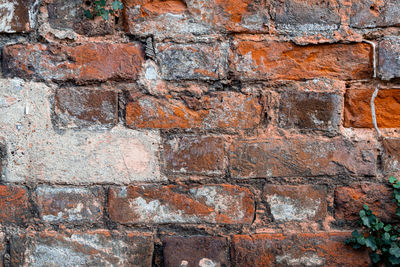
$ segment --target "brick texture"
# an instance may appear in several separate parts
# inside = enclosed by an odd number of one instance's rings
[[[379,62],[378,60],[379,67],[378,72],[380,77],[384,80],[389,80],[393,78],[400,78],[400,37],[388,37],[383,40],[379,42]],[[400,16],[400,11],[398,11],[398,12]],[[400,25],[400,19],[399,22]]]
[[[0,223],[15,223],[17,224],[26,223],[30,216],[31,217],[29,209],[30,209],[27,190],[23,187],[15,185],[0,185]]]
[[[120,80],[120,79],[131,80],[137,79],[139,71],[143,62],[143,55],[141,47],[138,43],[124,44],[91,43],[74,46],[33,44],[23,45],[13,45],[5,47],[3,51],[3,58],[4,64],[9,75],[47,80],[65,81],[72,80],[82,83],[93,81]]]
[[[23,32],[27,32],[31,31],[34,26],[35,22],[32,13],[34,13],[35,5],[36,0],[2,0],[0,8],[0,32],[7,33]]]
[[[254,207],[253,195],[247,188],[231,185],[209,185],[193,187],[174,186],[133,186],[121,188],[111,188],[108,203],[108,210],[111,219],[117,222],[125,224],[130,224],[149,223],[153,224],[174,223],[196,223],[241,224],[249,224],[253,221]]]
[[[303,266],[307,265],[316,266],[369,266],[370,262],[366,251],[357,251],[349,249],[344,243],[345,238],[352,234],[349,232],[334,232],[330,233],[311,233],[279,234],[261,234],[249,236],[247,235],[238,235],[233,237],[232,259],[234,266]]]
[[[344,121],[344,127],[367,128],[373,128],[370,102],[374,89],[369,89],[351,90],[351,89],[346,92],[345,100]],[[398,111],[399,109],[400,101],[399,103],[400,90],[396,89],[384,89],[379,91],[377,96],[374,101],[375,105],[375,110],[378,127],[385,128],[395,128],[400,127],[400,115]]]

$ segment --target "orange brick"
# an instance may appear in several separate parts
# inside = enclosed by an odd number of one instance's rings
[[[231,56],[231,63],[230,67],[237,78],[256,80],[298,80],[322,77],[334,78],[347,80],[354,79],[363,79],[372,77],[372,64],[371,58],[372,50],[369,44],[360,43],[356,44],[329,44],[300,46],[287,42],[264,42],[244,40],[236,40],[234,43],[234,50]]]
[[[30,213],[29,206],[28,194],[25,188],[15,185],[0,185],[0,223],[25,223],[28,218]]]

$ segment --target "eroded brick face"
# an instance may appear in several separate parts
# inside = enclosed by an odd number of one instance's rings
[[[353,143],[339,138],[327,139],[319,139],[296,136],[285,139],[271,139],[260,142],[244,141],[236,142],[231,146],[230,159],[230,171],[233,178],[255,178],[289,176],[289,177],[326,175],[330,176],[339,175],[375,175],[376,171],[376,148],[365,142]]]
[[[11,263],[16,266],[26,265],[49,266],[69,266],[73,265],[108,266],[118,265],[129,266],[151,266],[153,249],[152,235],[149,233],[108,231],[109,230],[69,231],[61,233],[50,231],[22,233],[14,237],[11,241]]]
[[[400,10],[398,6],[398,1],[394,0],[387,0],[383,1],[375,0],[351,0],[351,10],[350,25],[357,28],[364,28],[383,27],[400,25]]]
[[[120,80],[136,80],[143,61],[143,53],[140,44],[136,43],[126,44],[92,43],[87,43],[73,47],[62,45],[53,45],[33,44],[23,45],[19,44],[5,47],[3,51],[3,59],[6,70],[10,76],[15,76],[45,80],[66,81],[73,80],[77,82],[82,83],[93,81]]]
[[[344,239],[351,233],[347,232],[332,232],[330,233],[320,233],[310,234],[306,233],[284,234],[261,234],[249,236],[247,235],[237,235],[233,237],[232,260],[234,266],[302,266],[306,265],[321,266],[369,266],[370,261],[366,251],[349,250],[344,243]]]
[[[0,3],[0,33],[30,32],[34,26],[35,22],[32,13],[34,13],[35,5],[38,2],[34,0],[2,0]]]
[[[24,187],[15,185],[0,185],[0,222],[6,224],[12,224],[10,223],[21,224],[26,223],[29,218],[31,217],[30,212],[30,208],[27,191]]]
[[[380,77],[384,80],[389,80],[393,78],[400,78],[400,37],[392,37],[390,38],[386,38],[379,42],[379,73]],[[400,8],[399,10],[399,16],[400,14]],[[400,19],[399,22],[400,24]]]
[[[370,103],[372,95],[375,89],[371,89],[349,90],[346,93],[345,99],[344,122],[344,127],[367,128],[373,128]],[[399,99],[400,95],[400,90],[396,89],[388,89],[384,90],[380,90],[374,101],[375,105],[375,110],[378,127],[385,128],[395,128],[400,127],[400,113],[398,112],[400,105]]]
[[[110,190],[108,202],[108,211],[112,220],[124,224],[138,224],[149,223],[154,224],[177,223],[188,223],[235,224],[249,224],[253,220],[254,210],[254,206],[253,195],[247,188],[231,185],[180,186],[132,186],[119,188],[114,186]]]
[[[362,79],[371,77],[372,73],[372,63],[371,59],[372,51],[370,45],[366,44],[333,44],[319,45],[297,46],[291,43],[285,42],[267,42],[235,39],[234,44],[234,48],[230,60],[230,67],[237,78],[248,80],[293,80],[310,79],[322,77],[333,78],[345,80],[354,79]]]
[[[228,253],[228,243],[225,237],[201,236],[184,237],[176,236],[166,237],[163,240],[163,253],[165,262],[165,266],[180,266],[187,263],[187,266],[229,266]]]
[[[167,172],[178,173],[189,173],[222,175],[224,170],[225,143],[223,138],[209,136],[201,137],[185,136],[183,137],[178,137],[168,140],[164,144],[164,153],[166,168]]]

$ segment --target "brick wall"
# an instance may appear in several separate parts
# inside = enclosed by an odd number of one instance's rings
[[[124,10],[106,21],[100,18],[86,19],[83,14],[87,0],[0,0],[0,172],[0,265],[9,266],[239,266],[368,266],[370,262],[366,251],[354,251],[342,243],[355,227],[359,210],[365,202],[384,220],[391,221],[394,210],[387,176],[400,174],[400,3],[396,0],[206,0],[124,0]],[[380,139],[373,127],[370,100],[376,86],[381,87],[375,102],[377,123],[384,137]]]

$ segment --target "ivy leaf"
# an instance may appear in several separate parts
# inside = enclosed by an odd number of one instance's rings
[[[397,182],[397,180],[394,176],[390,176],[392,177],[389,177],[389,182],[393,184],[393,183]]]
[[[384,231],[387,232],[391,230],[392,228],[393,227],[389,224],[384,227]]]
[[[377,249],[377,246],[375,241],[373,237],[371,236],[369,236],[369,237],[365,239],[365,245],[370,248],[374,251],[378,250]]]
[[[100,15],[102,16],[104,20],[108,20],[109,13],[108,12],[108,11],[103,8],[100,10]]]
[[[374,252],[370,253],[369,255],[373,263],[378,263],[380,260],[380,255]]]
[[[84,14],[87,18],[92,19],[94,18],[93,14],[88,10],[86,10],[85,9]]]
[[[363,209],[365,210],[369,210],[369,209],[368,205],[364,204],[363,205]]]
[[[112,4],[113,11],[114,10],[119,10],[123,9],[123,3],[117,0],[115,0]]]
[[[389,233],[385,232],[382,236],[383,240],[386,242],[390,242],[390,237],[391,237]]]
[[[398,258],[394,256],[390,256],[389,259],[390,263],[394,265],[400,264],[400,258]]]
[[[394,256],[398,258],[400,258],[400,249],[396,244],[392,244],[391,248],[389,249],[389,253]]]

